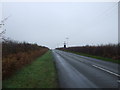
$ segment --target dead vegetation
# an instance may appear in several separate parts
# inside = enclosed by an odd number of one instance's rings
[[[24,42],[18,42],[10,40],[5,40],[7,41],[3,41],[2,46],[2,71],[3,79],[5,79],[12,75],[15,72],[24,66],[31,63],[34,60],[38,57],[42,55],[49,50],[48,49],[48,48],[40,46],[39,46],[36,44],[32,44]]]
[[[88,45],[79,47],[75,47],[63,48],[57,48],[61,50],[66,50],[74,52],[82,53],[92,55],[104,57],[113,59],[114,60],[120,60],[120,44],[116,45],[118,44],[107,44],[109,45],[104,45],[92,46]]]

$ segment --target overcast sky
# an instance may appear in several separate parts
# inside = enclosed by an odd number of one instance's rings
[[[3,3],[3,17],[6,17],[10,15],[9,19],[7,20],[5,24],[6,32],[6,37],[10,37],[12,39],[20,41],[24,41],[32,43],[36,43],[40,45],[46,46],[50,48],[55,48],[59,46],[63,46],[63,42],[66,41],[67,36],[69,38],[68,41],[69,46],[80,46],[89,44],[90,45],[106,44],[111,43],[117,43],[118,41],[118,8],[117,3],[113,2],[105,2],[96,2],[98,3],[93,2],[81,3],[83,2],[75,3],[51,3],[24,3],[14,3],[10,2],[12,3]]]

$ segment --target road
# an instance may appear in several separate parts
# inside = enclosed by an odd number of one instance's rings
[[[58,50],[52,50],[58,74],[59,82],[60,87],[63,88],[118,88],[118,87],[120,83],[119,77],[120,79],[120,74],[118,70],[119,65],[114,63],[104,61],[95,59],[88,57],[82,56],[75,54],[62,51]]]

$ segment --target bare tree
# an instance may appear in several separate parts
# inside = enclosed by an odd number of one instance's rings
[[[0,38],[1,40],[5,40],[4,33],[5,35],[6,29],[4,29],[4,25],[5,21],[11,16],[9,16],[5,18],[0,22],[0,30],[1,28],[0,34]]]

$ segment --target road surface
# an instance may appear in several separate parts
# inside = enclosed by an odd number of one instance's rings
[[[59,82],[61,88],[118,88],[120,83],[119,77],[120,79],[120,74],[118,70],[119,65],[114,63],[104,61],[95,59],[88,57],[82,56],[75,54],[62,51],[58,50],[52,50],[56,66],[58,74]]]

